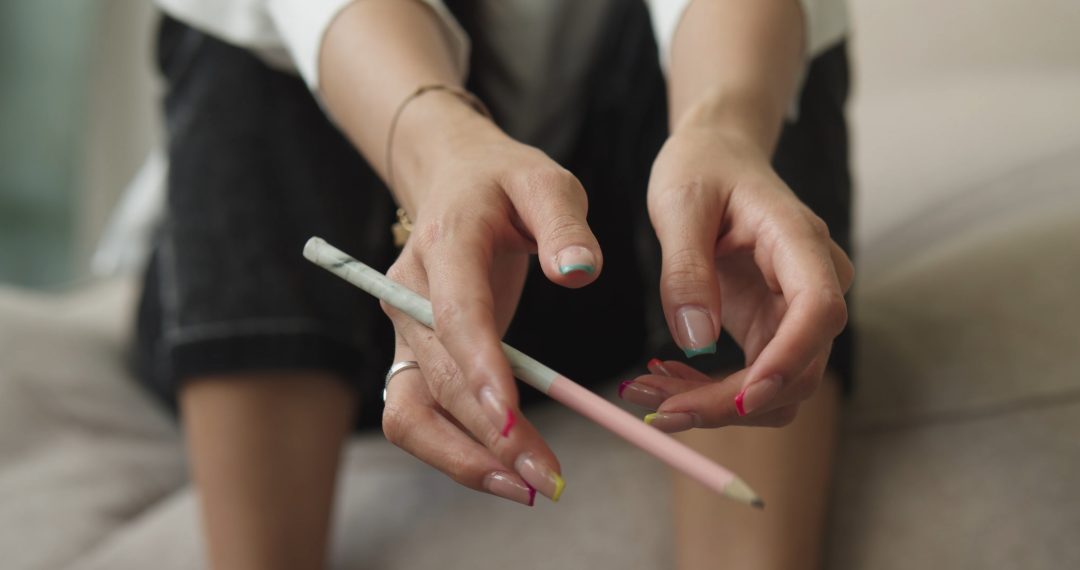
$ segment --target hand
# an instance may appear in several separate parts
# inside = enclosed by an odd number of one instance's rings
[[[649,214],[663,250],[661,299],[672,336],[689,356],[713,351],[722,325],[746,353],[746,368],[717,383],[683,366],[673,380],[651,376],[640,378],[628,393],[632,399],[650,387],[655,393],[647,399],[657,410],[650,423],[665,432],[728,425],[787,425],[795,416],[799,403],[813,395],[821,380],[834,339],[847,323],[844,295],[853,281],[853,268],[847,256],[830,238],[826,224],[801,203],[772,170],[766,152],[750,138],[715,126],[685,125],[666,142],[654,165],[649,188]]]
[[[595,280],[603,265],[600,249],[586,222],[586,194],[576,179],[539,151],[511,140],[486,120],[476,119],[458,132],[453,146],[426,163],[423,176],[408,183],[406,195],[398,195],[413,220],[413,234],[387,275],[432,300],[435,324],[434,332],[387,305],[383,308],[393,321],[397,337],[395,361],[418,360],[421,369],[400,372],[389,385],[382,424],[386,437],[397,445],[465,486],[531,505],[535,490],[557,501],[563,484],[557,459],[536,430],[520,413],[514,379],[499,344],[521,295],[531,253],[539,253],[542,270],[551,281],[567,287],[581,287]]]

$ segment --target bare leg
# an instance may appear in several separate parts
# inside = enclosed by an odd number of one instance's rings
[[[324,566],[335,479],[342,444],[349,433],[356,397],[344,383],[331,375],[311,373],[285,373],[208,377],[186,382],[180,397],[193,476],[200,498],[205,534],[211,568],[235,570],[318,569]]]
[[[835,444],[839,392],[837,380],[827,376],[818,392],[801,406],[797,418],[792,424],[780,429],[735,427],[712,430],[695,430],[679,435],[680,439],[698,450],[732,468],[756,489],[768,504],[764,511],[756,511],[723,498],[677,474],[674,485],[676,553],[679,569],[686,570],[725,568],[798,570],[820,568],[828,490]]]

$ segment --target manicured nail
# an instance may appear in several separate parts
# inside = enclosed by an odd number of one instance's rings
[[[648,408],[655,409],[667,398],[666,394],[660,390],[631,380],[627,380],[620,384],[618,393],[620,398],[637,405]]]
[[[702,354],[714,354],[717,348],[716,342],[717,336],[709,312],[702,307],[694,306],[684,306],[677,311],[676,318],[679,345],[688,358]]]
[[[695,427],[695,419],[692,414],[683,412],[677,412],[669,413],[658,412],[645,415],[644,419],[645,423],[665,432],[673,432],[684,431]]]
[[[589,275],[594,274],[596,261],[592,252],[586,248],[581,246],[569,246],[558,253],[556,257],[556,262],[562,275],[565,275],[576,272],[582,272]]]
[[[482,485],[486,491],[492,494],[530,507],[534,505],[535,490],[531,486],[519,484],[510,474],[499,472],[493,472],[486,476]]]
[[[480,397],[483,407],[490,420],[499,431],[502,437],[508,437],[511,430],[516,423],[516,417],[512,410],[498,399],[493,388],[486,386],[480,390]]]
[[[740,392],[734,399],[737,412],[740,416],[744,416],[758,409],[773,399],[780,390],[782,386],[782,382],[780,377],[775,375],[764,379],[756,381],[745,387]]]
[[[515,462],[515,468],[524,480],[535,489],[555,502],[559,500],[565,486],[565,481],[560,475],[539,461],[528,451],[519,456]]]
[[[675,376],[665,367],[664,362],[657,358],[653,358],[647,363],[647,367],[650,372],[655,375],[661,375],[671,377]]]

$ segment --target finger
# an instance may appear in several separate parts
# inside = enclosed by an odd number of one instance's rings
[[[761,394],[775,394],[809,367],[812,361],[830,350],[833,339],[842,331],[847,321],[847,307],[832,256],[827,230],[822,223],[814,223],[798,215],[785,218],[777,216],[775,227],[762,229],[762,246],[755,253],[755,259],[767,280],[774,279],[782,293],[787,307],[775,334],[755,360],[744,387],[748,392],[753,388]]]
[[[602,267],[602,254],[598,243],[587,223],[587,196],[579,181],[568,171],[561,169],[548,169],[523,174],[506,183],[507,192],[524,225],[536,241],[541,268],[548,279],[564,287],[577,288],[593,282],[598,276]]]
[[[471,438],[441,412],[427,391],[420,372],[414,369],[397,373],[390,383],[382,420],[383,431],[390,442],[467,487],[529,506],[534,504],[535,490],[511,469],[507,468],[495,455]]]
[[[452,220],[442,224],[438,230],[439,236],[418,252],[427,278],[433,311],[435,336],[463,375],[462,381],[475,399],[485,403],[481,411],[501,430],[507,429],[517,410],[517,391],[509,366],[501,347],[501,336],[497,327],[491,279],[493,236],[486,232],[482,223],[471,223],[461,220]],[[417,348],[409,338],[411,347]]]
[[[704,383],[695,389],[674,393],[657,408],[657,414],[651,423],[660,429],[671,432],[680,431],[694,427],[712,428],[730,425],[775,425],[783,414],[773,414],[778,410],[795,406],[812,396],[819,386],[828,360],[828,352],[815,359],[808,371],[785,384],[777,383],[756,383],[743,388],[751,369],[742,369],[722,380]]]
[[[488,394],[483,393],[479,400],[469,388],[459,367],[430,331],[417,322],[401,323],[396,330],[410,350],[416,355],[425,379],[425,385],[432,398],[443,410],[481,445],[485,447],[505,465],[513,466],[516,472],[536,490],[555,501],[559,499],[565,485],[558,460],[532,424],[519,413],[511,412],[505,424],[491,422],[483,409],[493,405]]]
[[[649,214],[662,250],[662,266],[660,290],[664,312],[672,337],[687,356],[715,353],[721,322],[720,289],[716,275],[715,250],[724,206],[718,192],[698,186],[689,186],[663,193],[663,197],[649,200]]]
[[[483,416],[500,432],[509,432],[516,420],[517,415],[516,406],[506,402],[515,401],[516,391],[510,378],[509,383],[510,397],[500,397],[499,393],[484,386],[470,392],[473,399],[487,403],[481,410]],[[386,303],[382,303],[383,310],[390,318],[398,335],[404,338],[408,347],[418,347],[430,344],[440,344],[435,331]],[[427,272],[417,259],[410,243],[387,273],[391,279],[404,285],[423,295],[427,294],[426,278]],[[457,379],[458,385],[452,387],[455,393],[466,391],[469,385],[462,379]],[[429,387],[436,397],[440,396],[440,391],[450,386],[433,385]],[[458,370],[458,366],[454,365],[453,370]],[[440,378],[448,376],[444,374]]]
[[[697,380],[691,380],[675,377],[651,374],[624,381],[618,387],[618,396],[625,401],[648,409],[655,410],[666,400],[674,395],[698,389],[708,383]]]
[[[712,378],[689,366],[677,361],[663,361],[654,358],[646,364],[650,374],[641,376],[621,382],[617,390],[617,395],[625,401],[654,411],[667,399],[676,394],[696,389],[714,380]]]
[[[707,383],[716,381],[717,379],[696,369],[685,363],[676,360],[664,361],[657,359],[652,359],[647,365],[650,371],[658,375],[696,381]]]

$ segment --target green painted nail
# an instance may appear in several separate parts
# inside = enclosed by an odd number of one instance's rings
[[[590,275],[594,273],[595,269],[593,265],[587,264],[570,264],[566,265],[561,265],[559,268],[561,274],[566,275],[573,272],[580,271]]]
[[[708,354],[715,354],[717,351],[717,345],[715,342],[707,346],[698,348],[681,348],[688,359],[699,355]]]

